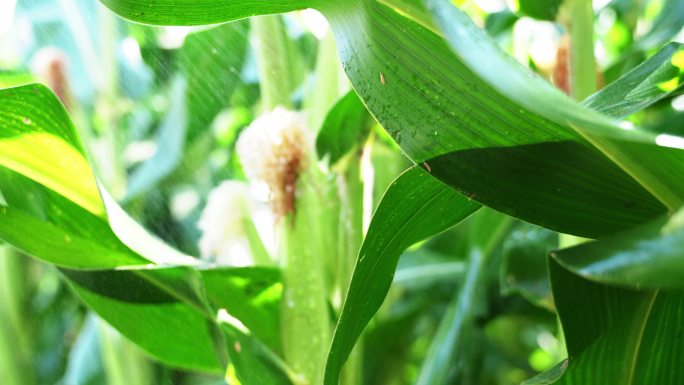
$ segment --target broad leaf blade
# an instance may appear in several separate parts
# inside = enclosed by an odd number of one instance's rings
[[[164,286],[154,284],[148,279],[169,280],[168,275],[176,275],[175,279],[183,280],[188,271],[180,268],[161,270],[137,271],[87,271],[63,270],[72,288],[81,299],[111,325],[150,354],[169,365],[194,370],[222,373],[224,366],[220,361],[212,325],[206,315],[199,311],[200,307],[194,307],[180,300],[179,296]]]
[[[292,378],[296,376],[282,361],[256,339],[232,326],[223,323],[222,328],[224,332],[232,342],[228,347],[231,362],[226,377],[232,376],[231,369],[235,368],[237,380],[242,384],[249,385],[294,385]],[[231,380],[227,383],[234,383]]]
[[[202,270],[200,274],[187,267],[115,271],[110,270],[92,271],[62,270],[77,295],[110,324],[149,353],[166,364],[195,371],[223,373],[228,356],[239,378],[245,378],[245,384],[290,384],[289,373],[275,354],[255,337],[266,336],[277,332],[277,318],[281,285],[279,275],[275,270],[256,268]],[[228,324],[221,311],[233,318]],[[220,335],[225,332],[225,339]]]
[[[241,74],[247,53],[249,33],[249,21],[241,21],[222,25],[217,27],[192,33],[186,37],[184,44],[179,53],[181,61],[181,71],[188,81],[187,96],[187,108],[190,113],[188,124],[188,141],[191,142],[209,128],[216,115],[223,109],[229,106],[230,98],[241,80]]]
[[[467,267],[465,261],[455,260],[449,256],[436,253],[422,249],[412,251],[408,251],[402,254],[399,260],[396,271],[393,278],[393,284],[409,289],[423,288],[432,286],[439,283],[456,281],[460,282],[463,278]]]
[[[684,314],[677,310],[684,306],[684,296],[679,292],[655,291],[638,291],[602,285],[588,281],[568,271],[551,258],[550,263],[550,275],[556,304],[566,338],[569,357],[567,364],[560,364],[553,374],[540,376],[526,383],[533,384],[570,384],[605,383],[630,385],[663,383],[674,384],[684,382],[684,374],[681,370],[681,352],[684,348],[684,340],[678,337],[683,331]],[[556,381],[559,369],[566,372]]]
[[[472,55],[468,59],[455,55],[440,36],[383,4],[371,1],[358,1],[322,9],[333,27],[344,67],[357,92],[370,111],[414,162],[426,164],[433,174],[465,195],[504,213],[556,230],[591,237],[596,237],[624,229],[662,214],[666,208],[628,174],[585,140],[568,122],[576,122],[616,136],[628,135],[607,118],[589,110],[585,110],[540,79],[521,69],[463,15],[454,21],[450,11],[446,17],[451,24],[471,23],[464,30],[462,39],[468,46],[458,48]],[[532,108],[539,98],[546,99],[542,105],[553,118],[542,115],[539,106]],[[490,175],[496,184],[483,180],[480,175]],[[519,90],[520,94],[513,100],[510,94]],[[645,134],[637,133],[637,140],[644,140]],[[503,60],[498,66],[490,63]]]
[[[100,199],[97,183],[86,157],[80,140],[63,107],[50,90],[38,84],[0,90],[0,165],[39,182],[97,216],[104,216],[104,207]],[[35,154],[42,154],[38,158]]]
[[[2,106],[0,110],[0,144],[12,147],[12,151],[0,154],[0,183],[7,206],[0,209],[0,236],[26,252],[63,267],[78,268],[105,268],[123,265],[148,264],[149,260],[133,252],[121,242],[109,226],[97,183],[71,121],[55,96],[45,87],[38,85],[30,85],[0,91]],[[49,150],[43,152],[43,144],[52,143]],[[45,236],[39,237],[32,236],[37,231]]]
[[[0,181],[7,203],[1,213],[4,217],[0,231],[0,236],[12,242],[16,246],[40,258],[63,267],[99,269],[117,267],[121,265],[141,265],[153,262],[165,264],[193,264],[194,260],[173,250],[148,233],[128,216],[99,185],[82,147],[77,133],[63,107],[48,89],[40,85],[28,85],[0,91],[0,98],[5,102],[0,111],[0,145],[11,146],[13,150],[0,155]],[[45,237],[33,237],[31,232],[40,230],[46,233]],[[58,143],[46,151],[42,151],[45,143]],[[32,231],[19,232],[19,230],[33,227]]]
[[[372,219],[366,238],[363,243],[341,314],[334,334],[325,372],[325,384],[332,385],[337,383],[341,368],[366,325],[381,305],[390,287],[400,254],[408,247],[417,242],[445,230],[459,222],[478,209],[480,205],[457,193],[432,177],[422,169],[414,167],[403,174],[389,187]]]
[[[617,165],[651,194],[673,211],[684,203],[684,180],[680,177],[684,171],[679,165],[684,164],[684,153],[681,139],[658,136],[636,129],[622,129],[617,122],[584,108],[540,78],[533,75],[508,56],[465,15],[456,9],[450,2],[442,0],[427,0],[427,4],[454,51],[479,77],[495,88],[506,98],[546,121],[556,123],[559,133],[564,131],[573,132],[587,142],[600,151],[602,155]],[[671,62],[677,69],[667,86],[673,89],[679,85],[680,73],[684,70],[677,59]]]
[[[203,272],[210,284],[205,288],[200,274],[191,267],[199,265],[195,259],[184,256],[150,235],[121,209],[105,190],[101,190],[86,158],[75,130],[63,108],[46,88],[35,85],[0,91],[0,98],[8,101],[0,110],[0,143],[9,144],[17,136],[29,144],[15,148],[0,159],[0,183],[4,201],[0,208],[0,236],[20,248],[43,260],[64,267],[62,271],[76,293],[104,319],[145,350],[166,364],[192,370],[220,373],[224,371],[226,344],[243,343],[260,349],[258,355],[252,356],[245,350],[240,357],[247,365],[234,364],[238,377],[249,378],[249,371],[268,368],[273,384],[288,384],[290,380],[285,368],[258,340],[238,329],[226,334],[226,342],[217,326],[216,309],[227,307],[236,311],[235,317],[255,328],[255,334],[266,336],[269,344],[276,346],[278,335],[274,333],[274,318],[280,298],[278,274],[258,274],[265,289],[276,287],[266,297],[257,299],[263,291],[254,291],[255,273],[243,271],[238,282],[231,281],[232,271]],[[64,162],[55,151],[39,153],[32,146],[36,131],[46,141],[61,141],[56,148],[71,152]],[[255,313],[265,317],[259,323],[254,320]],[[163,267],[159,265],[185,264],[181,267]],[[58,174],[48,167],[53,163]],[[18,115],[19,104],[22,108],[22,115]],[[227,292],[233,295],[223,299]]]

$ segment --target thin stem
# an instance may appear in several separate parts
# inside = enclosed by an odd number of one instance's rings
[[[342,197],[342,211],[340,215],[342,235],[341,239],[344,243],[344,252],[340,255],[339,268],[336,275],[340,277],[337,290],[341,295],[340,303],[344,303],[355,264],[363,240],[364,224],[364,210],[366,206],[363,198],[367,182],[373,180],[368,178],[362,178],[362,171],[361,160],[364,156],[359,149],[355,149],[350,158],[343,177],[344,181],[341,185],[345,188],[340,190]],[[343,385],[354,385],[362,383],[362,344],[357,343],[351,352],[342,370],[340,382]]]
[[[374,205],[374,193],[376,181],[376,172],[373,164],[372,153],[375,141],[375,132],[371,131],[363,147],[363,151],[361,159],[361,179],[364,181],[363,186],[362,222],[361,224],[364,237],[370,225],[372,217]]]
[[[571,88],[572,96],[578,100],[582,100],[595,92],[597,88],[596,75],[596,63],[594,53],[594,15],[591,0],[571,0],[570,7],[571,23],[570,27],[571,39]]]
[[[286,33],[281,17],[277,15],[254,17],[251,21],[252,30],[257,41],[255,49],[260,78],[262,111],[270,111],[279,105],[287,108],[292,106],[291,95],[294,88],[293,84],[293,77],[289,67]]]
[[[310,384],[322,384],[325,359],[330,342],[331,326],[327,303],[327,290],[323,255],[330,250],[331,245],[327,227],[321,224],[321,218],[325,215],[324,202],[320,194],[321,178],[314,166],[303,174],[297,184],[296,210],[282,219],[280,226],[280,255],[285,257],[283,272],[284,293],[281,308],[281,320],[284,357],[287,363]]]
[[[314,74],[315,78],[315,84],[307,91],[304,101],[304,108],[308,113],[308,126],[314,132],[318,132],[329,110],[339,98],[348,88],[340,79],[347,79],[339,69],[341,68],[334,39],[332,33],[329,32],[319,43],[316,67]]]
[[[35,383],[34,369],[32,364],[34,360],[29,319],[25,307],[28,299],[27,288],[26,270],[28,259],[12,248],[2,245],[0,249],[0,342],[0,366],[0,372],[3,376],[3,383],[12,384],[30,385]]]

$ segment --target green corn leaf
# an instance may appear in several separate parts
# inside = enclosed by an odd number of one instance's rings
[[[382,303],[390,287],[400,254],[407,248],[415,243],[445,230],[459,222],[478,209],[480,205],[461,195],[433,178],[425,170],[415,167],[405,172],[389,187],[373,217],[366,237],[362,245],[343,308],[334,335],[326,366],[324,384],[329,385],[337,384],[340,371],[355,343],[365,327]]]
[[[401,255],[393,279],[393,284],[409,289],[424,288],[428,288],[436,284],[455,281],[460,282],[463,278],[467,267],[465,262],[460,260],[454,260],[450,255],[445,255],[420,248],[416,250],[406,252]]]
[[[681,31],[684,26],[684,3],[678,0],[664,0],[662,8],[659,14],[653,22],[651,29],[642,37],[638,40],[636,45],[639,49],[646,50],[659,46],[671,40],[675,35]]]
[[[455,55],[439,35],[388,7],[377,2],[360,1],[322,8],[335,30],[342,62],[355,89],[370,111],[414,162],[427,165],[433,175],[473,199],[505,213],[548,228],[590,237],[596,237],[624,229],[662,214],[666,207],[628,174],[589,143],[568,123],[588,125],[600,132],[622,137],[629,135],[605,117],[581,108],[542,80],[534,77],[507,56],[463,15],[448,3],[449,24],[463,26],[460,51],[472,56],[467,58]],[[638,140],[644,140],[645,134],[637,133]],[[451,13],[460,15],[454,23]],[[555,114],[552,120],[542,114]],[[535,105],[540,100],[544,110]],[[519,91],[514,100],[510,94]],[[489,175],[486,181],[480,175]],[[510,74],[502,79],[501,73]]]
[[[684,289],[684,268],[681,257],[681,251],[684,244],[684,212],[680,211],[671,217],[663,217],[649,223],[612,236],[603,240],[591,242],[552,253],[558,263],[574,273],[592,281],[635,288],[668,289]]]
[[[237,20],[252,16],[282,13],[313,7],[320,0],[247,0],[237,1],[205,0],[121,0],[102,0],[101,2],[114,12],[127,19],[140,23],[156,25],[201,25],[214,24]]]
[[[215,311],[223,309],[236,318],[257,338],[276,352],[280,352],[280,300],[283,290],[279,270],[260,267],[252,268],[231,268],[200,270],[206,293],[209,302]]]
[[[249,21],[241,21],[222,25],[206,30],[197,31],[188,35],[179,53],[181,63],[181,72],[185,75],[188,84],[187,95],[187,107],[190,114],[188,118],[188,138],[190,142],[196,140],[199,135],[207,130],[218,113],[229,105],[232,94],[241,81],[241,74],[247,53],[249,33]]]
[[[125,213],[100,186],[91,168],[77,133],[63,107],[52,93],[42,85],[28,85],[0,91],[0,98],[3,102],[0,112],[0,145],[12,149],[0,155],[0,182],[6,204],[0,207],[0,236],[26,252],[61,267],[76,269],[103,269],[131,265],[143,265],[151,263],[193,265],[195,260],[172,249],[148,233]],[[26,236],[36,231],[42,231],[46,237]]]
[[[509,57],[462,13],[447,1],[437,0],[428,0],[427,3],[437,22],[456,54],[483,79],[496,88],[505,97],[543,118],[556,124],[555,132],[580,135],[581,140],[571,140],[580,144],[585,141],[598,150],[605,159],[611,161],[672,211],[683,204],[684,184],[681,177],[681,169],[664,165],[680,164],[684,153],[681,149],[681,138],[658,136],[636,129],[623,129],[614,121],[585,109],[541,79],[532,75]],[[680,62],[674,55],[671,65],[678,68],[664,87],[673,90],[679,86]],[[507,77],[501,77],[500,73],[506,73]],[[647,169],[643,164],[650,164]]]
[[[0,157],[0,182],[7,205],[0,207],[0,237],[29,253],[60,266],[72,268],[108,268],[123,265],[143,265],[151,262],[134,252],[119,240],[109,225],[96,180],[74,128],[60,103],[49,90],[38,84],[0,91],[0,146],[6,146],[11,151],[2,151]],[[29,236],[35,232],[42,233],[41,237]]]
[[[684,382],[684,374],[681,370],[681,352],[684,347],[684,339],[679,337],[683,330],[684,314],[680,310],[684,304],[684,296],[677,291],[634,290],[603,285],[586,280],[566,270],[552,258],[549,263],[552,288],[558,311],[566,338],[569,360],[561,363],[550,371],[524,383],[527,384],[562,384],[575,385],[593,383],[634,385],[639,384],[675,384]]]
[[[426,162],[435,176],[467,196],[505,213],[548,228],[587,237],[600,237],[642,223],[682,204],[684,183],[677,170],[664,164],[684,164],[679,138],[659,137],[637,130],[626,130],[607,117],[583,108],[541,79],[534,76],[508,56],[463,14],[447,1],[432,0],[428,2],[441,31],[435,32],[420,3],[398,0],[375,1],[355,0],[347,2],[288,3],[289,7],[314,6],[324,13],[333,27],[342,63],[355,89],[372,114],[392,135],[409,157],[419,164]],[[144,13],[151,17],[172,13],[174,8],[155,5]],[[263,5],[271,12],[285,11],[280,2]],[[497,186],[481,180],[482,173],[498,181]],[[225,13],[217,12],[211,16],[227,20]],[[450,46],[440,37],[442,32],[448,39]]]
[[[358,144],[362,143],[368,132],[368,124],[372,119],[365,107],[353,90],[339,100],[329,112],[317,137],[316,144],[316,149],[320,160],[329,155],[329,159],[330,164],[334,164],[353,148]]]
[[[231,361],[226,376],[229,384],[238,383],[232,378],[236,378],[240,384],[251,385],[258,385],[262,384],[273,385],[290,385],[297,384],[298,376],[267,348],[256,339],[247,334],[243,333],[239,329],[228,324],[223,324],[222,328],[224,332],[232,342],[228,345],[228,349]]]
[[[229,357],[238,378],[243,379],[245,384],[290,384],[288,370],[271,350],[259,341],[259,337],[268,336],[277,331],[273,310],[279,308],[281,282],[277,271],[262,268],[218,269],[196,271],[186,267],[150,269],[86,271],[80,270],[62,270],[71,287],[85,303],[125,336],[165,364],[190,370],[222,374]],[[262,320],[256,316],[265,316]]]
[[[72,288],[79,297],[101,317],[128,338],[150,354],[167,364],[177,367],[221,374],[225,365],[220,361],[219,342],[214,340],[218,335],[209,319],[210,315],[195,298],[190,299],[196,304],[191,305],[182,300],[181,295],[169,288],[168,283],[182,284],[192,272],[182,267],[169,269],[138,271],[90,271],[62,270]]]
[[[240,358],[232,363],[238,378],[252,379],[251,371],[258,370],[267,374],[268,382],[245,382],[245,384],[290,384],[290,373],[270,349],[278,349],[277,319],[280,297],[280,280],[278,272],[220,269],[205,269],[198,273],[199,262],[174,250],[150,235],[129,217],[98,184],[73,125],[55,96],[45,86],[29,85],[0,91],[0,145],[12,149],[0,154],[0,185],[4,202],[0,207],[0,238],[38,258],[61,267],[65,278],[77,295],[101,317],[150,354],[168,365],[198,371],[222,373],[228,356]],[[243,327],[221,325],[220,309],[228,315],[227,319]],[[240,344],[250,348],[240,353]],[[263,338],[270,347],[262,344],[257,338]]]
[[[684,45],[677,43],[669,43],[650,58],[626,74],[583,101],[582,105],[614,117],[623,117],[639,111],[670,95],[680,89],[684,78],[684,71],[673,64],[680,57],[684,57]],[[675,79],[678,85],[673,88],[667,85]]]
[[[95,216],[104,217],[104,206],[100,198],[96,179],[87,160],[81,143],[63,107],[50,91],[40,84],[0,90],[0,155],[0,166],[26,176],[54,191]]]

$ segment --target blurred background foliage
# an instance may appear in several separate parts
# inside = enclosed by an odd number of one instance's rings
[[[96,1],[66,0],[3,0],[0,4],[0,88],[40,81],[51,87],[71,113],[104,185],[133,217],[169,244],[190,255],[200,255],[198,221],[212,190],[226,180],[247,180],[235,153],[238,134],[263,111],[260,81],[277,81],[291,91],[292,107],[305,111],[308,123],[317,133],[330,109],[350,88],[340,68],[332,39],[322,15],[308,10],[277,17],[278,29],[287,43],[288,77],[264,80],[256,58],[269,47],[260,47],[248,20],[209,28],[151,27],[122,21]],[[92,313],[68,290],[55,268],[25,257],[7,246],[0,246],[0,373],[5,384],[121,385],[128,384],[222,384],[224,379],[167,367],[154,361]],[[458,362],[447,375],[451,384],[515,385],[549,368],[566,356],[548,284],[546,254],[571,238],[515,220],[497,237],[488,238],[490,252],[468,309],[473,315],[457,348]],[[431,370],[424,359],[444,341],[442,318],[456,302],[467,274],[466,261],[484,230],[508,220],[493,211],[483,210],[449,231],[412,247],[402,255],[390,294],[363,337],[363,384],[420,384],[421,373]],[[671,40],[683,41],[684,3],[678,0],[594,0],[598,83],[609,84]],[[454,1],[519,61],[560,87],[567,17],[561,0],[462,0]],[[368,190],[364,199],[369,208],[376,206],[390,182],[411,164],[376,123],[369,134],[358,132],[350,139],[369,153],[362,171]],[[657,132],[684,134],[684,96],[675,95],[629,117],[630,121]],[[250,214],[268,250],[273,250],[272,218],[266,205],[267,196],[259,188],[250,191],[256,208]],[[319,152],[330,175],[337,173],[334,163],[352,148],[335,148],[322,133],[318,138]],[[348,95],[341,103],[354,104]]]

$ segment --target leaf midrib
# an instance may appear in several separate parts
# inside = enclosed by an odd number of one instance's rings
[[[648,305],[647,310],[644,315],[635,343],[634,351],[632,355],[632,359],[631,364],[629,367],[629,373],[627,379],[626,385],[634,385],[634,377],[636,370],[637,362],[639,355],[646,328],[651,317],[653,310],[654,304],[657,298],[660,293],[660,290],[655,290],[652,294]]]

